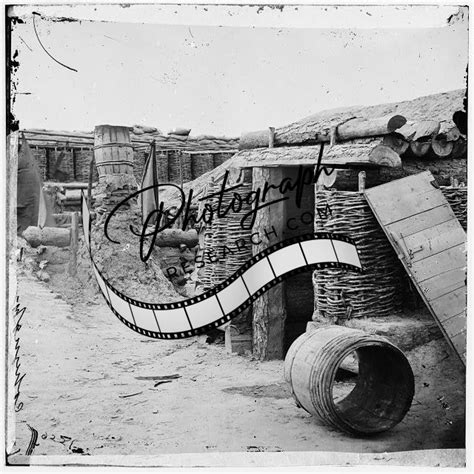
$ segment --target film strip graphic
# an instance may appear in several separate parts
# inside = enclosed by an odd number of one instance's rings
[[[262,294],[289,276],[311,269],[340,268],[358,272],[362,270],[357,248],[351,239],[341,235],[324,233],[313,233],[286,240],[268,248],[248,260],[241,268],[225,281],[205,293],[189,299],[173,303],[146,303],[129,297],[112,286],[107,280],[94,262],[91,249],[91,220],[86,198],[82,192],[82,218],[85,241],[89,251],[94,273],[102,293],[109,307],[119,320],[131,329],[145,336],[161,339],[176,339],[190,337],[204,333],[229,321],[240,313]]]

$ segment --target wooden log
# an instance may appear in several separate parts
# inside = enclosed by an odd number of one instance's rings
[[[72,276],[76,276],[77,272],[77,256],[79,237],[79,232],[78,213],[74,211],[71,216],[70,242],[70,259],[68,269],[68,273]]]
[[[404,136],[396,132],[391,133],[384,136],[382,144],[389,147],[393,150],[399,155],[404,154],[407,150],[409,146],[409,142],[404,138]]]
[[[159,247],[179,247],[184,244],[189,248],[193,248],[197,245],[199,240],[197,231],[194,229],[184,231],[180,229],[165,229],[157,234],[155,245]]]
[[[284,348],[284,336],[286,312],[284,281],[261,295],[253,304],[253,355],[260,360],[282,359]],[[263,208],[259,211],[252,230],[261,236],[261,244],[251,246],[254,255],[268,247],[282,240],[283,233],[286,220],[286,208],[283,201]],[[284,168],[253,168],[252,173],[252,190],[256,190],[263,187],[265,182],[276,184],[282,181],[284,174]],[[279,193],[275,190],[271,189],[267,195],[269,201],[279,197]],[[264,236],[266,231],[268,237]]]
[[[34,226],[30,226],[22,234],[26,241],[34,248],[38,247],[40,245],[61,247],[65,247],[70,245],[71,234],[70,230],[65,228],[47,227],[41,228]]]
[[[311,145],[330,142],[331,138],[331,129],[336,128],[337,140],[342,141],[352,140],[358,138],[362,138],[380,136],[393,132],[405,124],[406,120],[402,115],[392,115],[374,118],[352,118],[340,124],[314,122],[311,117],[284,127],[276,128],[274,136],[274,146],[297,145]],[[239,143],[239,150],[247,149],[269,147],[269,135],[268,130],[244,133],[241,136]]]
[[[410,149],[414,156],[421,157],[427,155],[431,147],[431,141],[421,140],[415,140],[417,141],[412,141],[410,144]]]
[[[461,136],[453,145],[453,149],[450,158],[467,158],[467,140]]]
[[[48,182],[44,182],[44,186],[54,186],[66,189],[87,189],[88,185],[87,183],[79,182],[71,182],[67,183],[55,182],[50,182],[46,181]]]
[[[451,154],[454,147],[454,143],[452,141],[448,141],[446,134],[439,134],[432,138],[431,145],[432,150],[435,156],[442,158],[447,157]]]
[[[412,141],[417,140],[424,137],[431,137],[438,134],[440,130],[440,124],[438,121],[428,120],[427,121],[411,122],[407,123],[402,127],[397,130],[397,133],[401,135],[408,141]]]
[[[454,142],[458,140],[461,136],[459,129],[455,126],[453,127],[447,131],[446,136],[446,140]]]
[[[401,159],[398,153],[397,153],[392,149],[385,145],[378,145],[373,148],[369,155],[369,162],[380,166],[395,167],[401,167]]]
[[[73,200],[71,201],[77,200],[81,201],[82,191],[81,189],[65,189],[65,200]]]
[[[381,145],[374,146],[382,139],[367,139],[360,143],[353,143],[337,144],[324,151],[321,163],[324,166],[338,168],[354,167],[401,166],[401,160],[398,154],[387,146]],[[308,165],[315,165],[319,156],[320,146],[303,146],[299,147],[283,147],[247,150],[242,150],[232,158],[232,166],[241,168],[258,166],[273,167]]]

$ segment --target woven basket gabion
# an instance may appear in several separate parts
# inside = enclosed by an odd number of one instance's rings
[[[363,274],[339,269],[327,269],[315,271],[312,276],[315,292],[315,318],[322,317],[335,323],[352,318],[388,316],[399,310],[408,292],[408,282],[403,268],[383,231],[372,212],[363,194],[357,192],[337,191],[317,191],[316,196],[317,209],[325,209],[327,204],[332,213],[326,216],[315,213],[315,231],[347,235],[355,241],[363,268]]]
[[[464,230],[467,231],[467,187],[440,187],[441,191],[442,191],[444,196],[450,205],[454,213],[455,214]]]
[[[240,223],[243,216],[251,210],[251,204],[244,203],[238,212],[231,211],[225,217],[219,218],[215,215],[211,224],[204,229],[204,260],[205,264],[200,271],[199,279],[206,290],[214,287],[225,280],[233,274],[252,257],[252,250],[250,242],[251,229],[242,229]],[[242,196],[246,195],[253,187],[247,179],[238,190]],[[230,205],[233,193],[224,193],[221,206],[225,210]],[[205,194],[210,194],[219,191],[221,183],[209,183],[206,190]],[[218,197],[208,198],[205,202],[216,208]],[[236,242],[243,238],[247,245],[237,248]],[[210,251],[214,251],[213,263],[210,260]],[[226,248],[226,255],[223,259],[223,248]]]

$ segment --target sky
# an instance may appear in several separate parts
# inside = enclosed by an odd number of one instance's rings
[[[22,128],[91,131],[97,124],[129,125],[140,124],[156,127],[165,133],[176,127],[192,128],[192,135],[204,134],[238,136],[241,132],[286,124],[321,110],[360,104],[367,105],[411,99],[424,95],[464,88],[467,59],[467,23],[460,21],[448,26],[447,19],[457,7],[286,7],[282,9],[220,6],[210,7],[182,6],[129,7],[88,5],[80,7],[17,7],[16,12],[26,22],[15,26],[12,35],[13,50],[17,49],[20,66],[14,79],[17,90],[14,112]],[[54,58],[77,71],[65,68],[49,57],[42,48],[34,31],[32,11],[40,12],[35,21],[39,39]],[[58,15],[80,18],[78,22],[58,22],[47,19]]]

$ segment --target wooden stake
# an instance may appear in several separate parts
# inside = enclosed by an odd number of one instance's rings
[[[89,208],[91,208],[92,202],[92,187],[93,173],[94,161],[94,157],[92,157],[90,161],[89,168],[88,188],[88,190],[87,199]]]
[[[78,212],[73,212],[71,216],[71,229],[70,250],[69,273],[70,276],[76,276],[77,272],[77,255],[79,234],[78,223]]]
[[[366,173],[365,171],[361,171],[358,175],[358,189],[359,193],[364,193],[366,186]]]
[[[73,147],[71,150],[72,155],[73,173],[74,180],[78,179],[77,178],[77,161],[76,157],[75,150]]]
[[[268,146],[269,148],[273,148],[274,147],[274,143],[275,129],[274,127],[269,127],[269,142]]]

